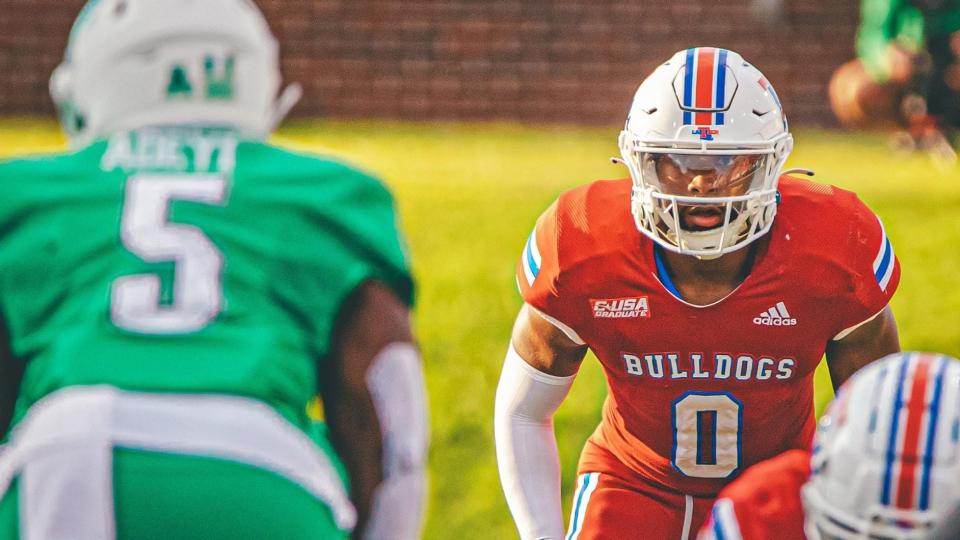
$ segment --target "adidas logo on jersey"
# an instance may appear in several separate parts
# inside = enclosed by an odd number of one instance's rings
[[[595,318],[649,318],[650,316],[648,297],[606,299],[591,299],[591,303],[593,314]]]
[[[797,324],[797,320],[791,317],[785,305],[782,301],[753,319],[753,323],[758,325],[773,326],[793,326]]]

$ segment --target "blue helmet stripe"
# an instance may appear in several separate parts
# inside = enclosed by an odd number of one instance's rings
[[[901,361],[896,386],[896,395],[893,410],[893,416],[888,441],[881,497],[881,503],[884,505],[889,505],[891,500],[892,480],[892,473],[896,452],[897,437],[899,429],[899,419],[901,410],[903,403],[903,387],[909,362],[908,361],[913,355],[906,355]]]
[[[944,374],[946,368],[948,363],[944,357],[938,356],[939,365],[935,379],[933,395],[930,407],[931,412],[928,427],[927,437],[924,452],[919,501],[919,509],[923,511],[927,510],[929,506],[930,476],[933,458],[935,438],[939,414]]]
[[[693,99],[693,84],[695,53],[696,49],[692,48],[686,51],[685,69],[684,78],[683,105],[685,109],[692,107]],[[689,110],[684,110],[683,115],[683,122],[685,126],[693,123],[692,114]]]
[[[685,73],[684,84],[683,107],[688,108],[692,106],[693,98],[693,81],[694,71],[695,53],[696,49],[691,48],[686,51]]]
[[[719,49],[717,68],[717,77],[715,93],[715,101],[714,106],[717,108],[723,108],[725,103],[725,90],[726,64],[728,52],[726,49]],[[715,125],[724,125],[724,113],[719,112],[715,114]]]

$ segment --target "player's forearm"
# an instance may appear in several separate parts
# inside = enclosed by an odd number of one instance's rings
[[[350,483],[350,495],[357,512],[357,525],[354,531],[356,536],[363,534],[370,516],[374,493],[383,478],[381,435],[374,406],[368,391],[364,388],[351,391],[342,388],[337,391],[333,400],[328,388],[325,398],[324,411],[331,441],[346,468]]]
[[[0,320],[0,441],[9,435],[8,431],[14,414],[15,406],[25,366],[23,362],[13,356],[9,349],[9,337],[5,326]]]
[[[522,539],[559,539],[564,537],[564,530],[560,496],[560,465],[552,418],[554,413],[570,389],[575,376],[557,377],[540,372],[525,362],[511,347],[506,358],[497,391],[495,410],[495,440],[500,476],[506,499]]]
[[[422,365],[419,352],[413,344],[407,308],[390,289],[376,282],[366,282],[346,301],[338,320],[330,362],[321,365],[320,383],[326,408],[334,414],[328,417],[337,449],[348,468],[352,484],[352,496],[357,507],[358,525],[353,537],[362,538],[386,537],[402,540],[418,537],[423,506],[424,477],[428,432]]]

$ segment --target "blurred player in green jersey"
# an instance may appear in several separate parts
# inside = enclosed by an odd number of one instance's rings
[[[831,105],[839,121],[847,127],[869,127],[898,126],[903,129],[894,139],[896,148],[904,150],[924,150],[951,163],[957,158],[947,139],[954,138],[960,123],[960,0],[861,0],[861,21],[856,40],[857,58],[839,67],[831,79],[829,90]]]
[[[73,153],[0,163],[0,339],[0,429],[6,430],[0,464],[0,538],[291,539],[348,537],[410,538],[418,535],[423,501],[427,425],[421,364],[409,325],[412,283],[390,195],[375,178],[334,160],[293,154],[263,142],[297,96],[294,89],[279,98],[278,46],[258,8],[249,0],[93,0],[80,12],[65,57],[50,84],[73,146]],[[305,406],[319,392],[328,424],[317,436]]]

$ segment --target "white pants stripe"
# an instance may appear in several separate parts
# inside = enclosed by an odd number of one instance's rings
[[[5,493],[14,477],[21,476],[20,501],[21,536],[27,540],[66,538],[73,540],[107,540],[115,537],[112,491],[112,451],[115,446],[151,451],[205,456],[241,462],[275,472],[298,484],[329,506],[339,528],[351,529],[357,517],[332,464],[307,436],[292,426],[268,406],[252,399],[220,395],[169,395],[126,392],[105,385],[63,389],[36,403],[14,432],[11,442],[0,456],[0,493]]]
[[[583,524],[590,498],[599,483],[600,473],[586,473],[579,476],[577,486],[572,504],[569,531],[566,540],[577,540],[583,528]]]

